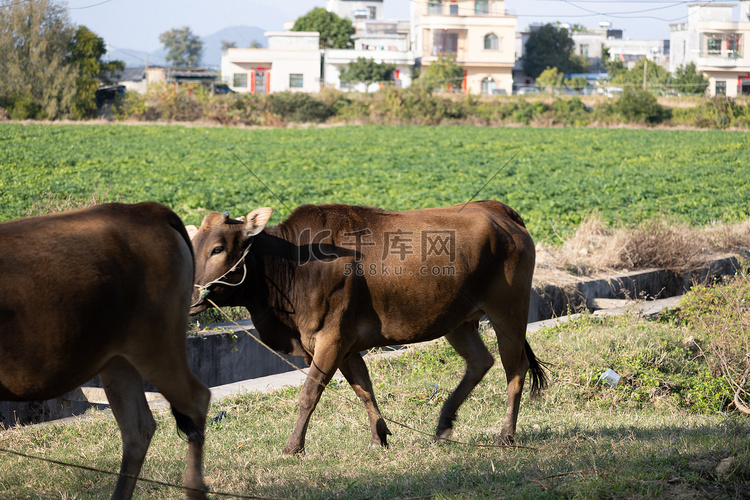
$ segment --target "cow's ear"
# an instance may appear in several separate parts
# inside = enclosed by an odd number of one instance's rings
[[[248,214],[244,224],[246,237],[251,237],[261,232],[265,227],[273,212],[273,208],[263,207],[254,210]]]
[[[189,225],[185,226],[190,239],[192,240],[194,238],[198,231],[198,227],[194,225]]]

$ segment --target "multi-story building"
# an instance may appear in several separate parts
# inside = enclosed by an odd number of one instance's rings
[[[352,37],[354,44],[353,49],[326,49],[323,54],[323,75],[325,85],[333,88],[366,91],[373,91],[379,89],[380,83],[372,84],[371,88],[366,89],[363,84],[352,86],[342,84],[339,77],[341,71],[349,64],[360,58],[371,59],[377,63],[387,63],[394,64],[393,84],[398,87],[408,87],[411,83],[415,58],[409,47],[408,31],[403,34],[403,26],[407,21],[368,20],[357,23],[357,33]]]
[[[412,40],[416,58],[423,68],[436,61],[439,55],[451,55],[465,71],[464,82],[456,82],[456,87],[478,94],[511,93],[513,85],[512,69],[515,62],[514,44],[515,40],[516,17],[506,14],[503,0],[411,0]]]
[[[323,54],[323,77],[325,85],[333,88],[366,91],[378,90],[379,84],[375,83],[367,90],[363,84],[352,86],[342,84],[339,77],[341,72],[346,66],[360,58],[370,59],[377,63],[387,63],[394,64],[396,68],[393,75],[394,84],[399,87],[408,87],[411,83],[412,71],[415,61],[410,45],[409,32],[409,22],[405,20],[385,20],[383,12],[383,0],[328,0],[327,9],[343,18],[350,18],[355,28],[355,34],[352,38],[354,49],[326,49]]]
[[[670,25],[672,53],[670,63],[670,71],[675,71],[678,67],[692,62],[696,64],[696,69],[707,76],[709,80],[708,94],[712,96],[724,95],[733,97],[739,95],[750,95],[750,18],[750,0],[740,0],[740,21],[733,20],[733,4],[696,3],[688,5],[688,22]]]

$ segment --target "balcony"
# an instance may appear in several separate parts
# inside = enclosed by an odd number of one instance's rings
[[[740,55],[735,53],[726,53],[712,54],[703,52],[699,54],[697,63],[699,67],[733,68],[746,66],[750,61],[748,61]]]
[[[483,0],[468,2],[453,3],[446,0],[443,1],[439,0],[412,0],[418,3],[416,11],[416,16],[458,16],[462,17],[491,16],[505,16],[509,15],[504,8],[501,8],[504,2],[499,2]]]

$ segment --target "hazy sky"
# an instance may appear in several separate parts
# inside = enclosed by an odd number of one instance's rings
[[[67,0],[73,23],[85,25],[114,47],[152,51],[161,48],[158,35],[173,28],[188,26],[196,35],[205,36],[230,26],[255,26],[271,32],[281,30],[284,22],[293,20],[316,6],[325,7],[325,0],[173,0]],[[642,39],[669,39],[669,23],[685,22],[687,17],[687,5],[696,1],[662,0],[605,1],[582,0],[505,0],[505,8],[518,17],[518,30],[524,29],[531,22],[551,22],[578,23],[590,28],[598,27],[600,21],[610,21],[613,27],[623,29],[625,38]],[[409,0],[384,0],[385,17],[392,19],[409,17]],[[724,0],[720,2],[738,5],[738,1]],[[708,4],[718,0],[702,0]]]

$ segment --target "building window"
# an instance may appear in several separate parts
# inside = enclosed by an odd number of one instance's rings
[[[715,84],[715,95],[719,96],[720,95],[725,96],[726,94],[726,81],[716,81]]]
[[[493,94],[495,90],[495,80],[491,77],[487,77],[482,80],[481,85],[481,94]]]
[[[457,54],[457,50],[458,34],[452,33],[435,33],[433,39],[433,55],[444,54]]]
[[[491,33],[484,36],[484,49],[489,50],[499,50],[499,39],[495,34]]]
[[[248,75],[245,73],[238,74],[236,72],[233,76],[233,87],[242,88],[248,88]]]
[[[729,57],[742,57],[742,35],[730,35],[727,41],[727,50]]]
[[[431,14],[442,14],[442,0],[429,0],[428,5],[428,13]]]
[[[303,88],[303,74],[290,74],[289,77],[289,88]]]
[[[717,55],[721,53],[721,39],[717,38],[709,38],[707,44],[708,54],[713,55]]]
[[[488,0],[476,0],[475,3],[475,14],[489,14],[489,7]]]
[[[585,57],[588,58],[589,54],[589,45],[587,44],[581,44],[580,47],[580,55]]]
[[[373,20],[376,19],[376,7],[374,6],[368,6],[369,15],[369,19]]]
[[[449,7],[450,16],[451,15],[458,15],[458,5],[456,4],[451,4]]]

